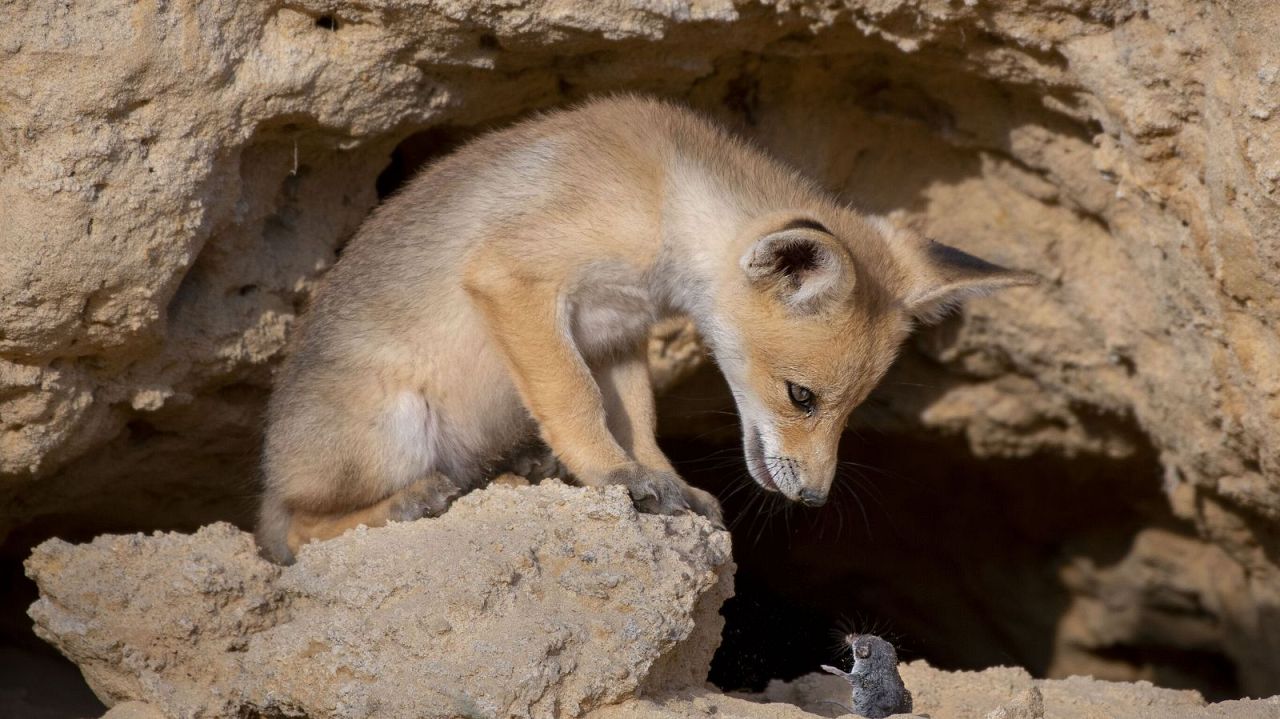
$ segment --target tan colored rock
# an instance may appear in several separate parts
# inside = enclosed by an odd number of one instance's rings
[[[1044,719],[1045,713],[1043,696],[1039,689],[1033,686],[1024,691],[1007,704],[997,708],[987,714],[985,719]]]
[[[632,699],[616,705],[595,710],[588,715],[590,719],[704,719],[708,717],[730,717],[737,719],[811,719],[823,716],[835,716],[829,712],[813,713],[791,703],[764,700],[751,696],[733,696],[711,691],[686,690],[649,698]],[[909,715],[895,715],[905,717]]]
[[[1058,637],[1060,644],[1050,671],[1057,676],[1080,674],[1106,679],[1142,678],[1155,681],[1172,679],[1150,673],[1150,667],[1139,667],[1135,678],[1133,665],[1120,659],[1106,659],[1106,648],[1150,641],[1157,637],[1176,651],[1209,653],[1229,643],[1231,655],[1250,658],[1241,664],[1255,671],[1267,666],[1271,660],[1263,656],[1274,649],[1266,633],[1254,630],[1267,622],[1262,609],[1249,610],[1233,605],[1249,594],[1247,577],[1222,549],[1163,529],[1147,528],[1135,535],[1125,556],[1105,565],[1080,556],[1064,566],[1059,575],[1073,598],[1059,620]],[[1225,627],[1219,617],[1231,617]]]
[[[250,536],[222,523],[192,534],[105,536],[79,546],[53,539],[37,548],[26,566],[42,592],[30,611],[39,634],[76,662],[113,717],[284,715],[302,717],[586,716],[592,719],[727,717],[782,719],[842,715],[849,688],[840,678],[814,673],[793,682],[774,682],[763,695],[724,695],[703,684],[723,623],[718,608],[732,591],[728,536],[697,516],[665,517],[637,514],[621,487],[602,491],[567,487],[553,480],[536,487],[498,486],[463,497],[445,516],[375,529],[357,528],[341,538],[305,547],[295,565],[283,569],[259,558]],[[1270,718],[1280,711],[1280,698],[1206,705],[1199,693],[1088,679],[1034,680],[1021,668],[945,673],[918,661],[901,667],[919,713],[939,719],[1010,717],[1029,719],[1115,719]]]
[[[219,717],[258,714],[321,717],[573,716],[632,695],[647,682],[663,681],[663,687],[702,684],[723,623],[717,611],[733,585],[728,535],[699,518],[638,515],[621,487],[602,491],[566,487],[554,482],[537,487],[496,487],[463,497],[444,517],[370,530],[358,529],[336,540],[305,547],[295,565],[282,569],[258,557],[251,536],[222,523],[192,534],[105,536],[79,547],[54,539],[40,546],[26,564],[43,595],[30,609],[38,633],[78,664],[93,690],[105,704],[144,700],[168,716]]]
[[[1280,713],[1280,695],[1266,700],[1236,701],[1207,704],[1197,692],[1157,688],[1146,682],[1127,683],[1107,682],[1079,676],[1061,680],[1036,680],[1021,669],[999,667],[977,672],[949,672],[936,669],[920,660],[900,666],[904,682],[913,695],[915,713],[939,719],[992,719],[996,717],[1035,719],[1202,719],[1206,717],[1237,717],[1241,719],[1263,719]],[[839,678],[824,674],[810,674],[791,682],[773,682],[757,700],[794,705],[812,713],[830,717],[841,713],[832,703],[847,700],[848,684]]]
[[[114,705],[101,719],[167,719],[166,715],[153,705],[136,701],[129,701]]]

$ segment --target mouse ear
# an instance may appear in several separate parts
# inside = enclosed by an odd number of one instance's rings
[[[852,676],[850,673],[844,671],[828,665],[821,665],[821,669],[829,673],[848,679]]]

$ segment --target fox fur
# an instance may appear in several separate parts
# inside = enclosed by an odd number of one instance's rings
[[[960,298],[1033,281],[1026,273],[1012,272],[861,215],[778,161],[685,108],[652,99],[623,95],[548,114],[479,138],[428,168],[370,215],[329,273],[278,372],[268,410],[259,539],[269,557],[290,562],[301,543],[336,536],[350,527],[443,512],[454,495],[478,486],[503,463],[539,439],[583,486],[624,484],[641,510],[668,513],[692,510],[719,521],[718,501],[681,480],[655,441],[655,414],[644,349],[648,328],[664,315],[685,314],[694,320],[729,384],[739,409],[748,471],[763,488],[811,505],[825,501],[834,473],[838,440],[850,412],[884,375],[915,320],[933,318]]]

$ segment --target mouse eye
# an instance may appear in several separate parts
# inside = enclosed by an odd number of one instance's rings
[[[789,382],[786,382],[789,398],[796,407],[802,410],[809,416],[813,413],[816,399],[814,394],[809,388]]]
[[[864,645],[859,646],[855,649],[855,653],[858,658],[864,659],[869,658],[871,652],[869,646],[864,644]]]

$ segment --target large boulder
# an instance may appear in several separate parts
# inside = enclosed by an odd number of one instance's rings
[[[105,536],[80,546],[53,539],[37,548],[26,565],[42,594],[30,611],[37,633],[77,663],[95,693],[106,705],[143,700],[168,716],[453,717],[459,716],[568,717],[647,691],[702,685],[722,627],[719,606],[733,592],[729,537],[700,517],[637,515],[624,489],[588,490],[555,484],[530,488],[494,487],[462,498],[442,517],[370,530],[361,528],[329,542],[306,546],[293,566],[282,568],[259,558],[252,537],[224,523],[191,534]]]

